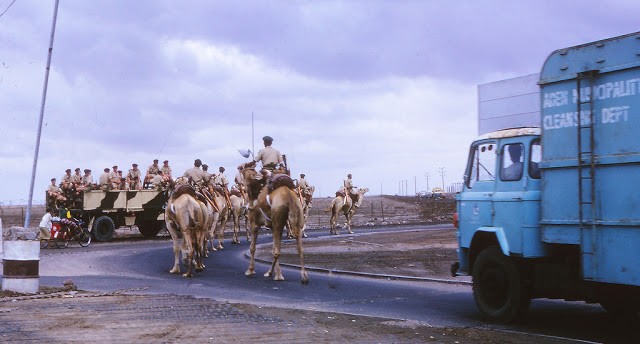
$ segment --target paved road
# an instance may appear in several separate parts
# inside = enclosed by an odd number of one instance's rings
[[[422,282],[399,281],[330,275],[311,272],[309,285],[301,285],[299,270],[284,268],[285,282],[276,282],[262,276],[267,269],[267,265],[258,265],[256,277],[248,278],[244,275],[248,262],[243,255],[249,245],[243,240],[241,245],[228,245],[223,251],[213,252],[206,262],[208,268],[191,279],[167,273],[173,263],[170,239],[92,244],[89,248],[81,248],[76,245],[62,250],[55,249],[43,250],[40,271],[42,285],[59,286],[64,279],[71,278],[80,289],[103,292],[128,289],[135,293],[176,294],[210,298],[220,301],[327,311],[419,321],[435,326],[455,326],[488,327],[512,331],[519,331],[597,341],[610,341],[617,338],[624,340],[625,336],[611,329],[615,325],[598,306],[556,301],[535,300],[525,325],[502,326],[488,325],[481,320],[473,302],[470,286]],[[260,242],[270,242],[271,237],[262,232]],[[315,236],[326,233],[319,230],[309,232]]]

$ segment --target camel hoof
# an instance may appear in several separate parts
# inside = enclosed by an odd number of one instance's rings
[[[354,232],[352,231],[347,232],[350,234],[354,234]]]
[[[268,271],[262,276],[267,277],[271,277],[272,273],[271,271]]]
[[[176,274],[180,273],[180,269],[178,268],[174,268],[169,271],[172,274]]]
[[[255,275],[255,271],[251,270],[247,270],[245,273],[246,276],[253,276]]]
[[[281,275],[277,276],[274,277],[274,281],[283,281],[285,280],[283,276]]]
[[[308,277],[303,277],[301,281],[302,284],[304,285],[308,285],[309,281]]]
[[[307,237],[306,233],[303,233],[303,238],[307,238]]]
[[[186,273],[182,275],[182,277],[191,278],[193,276],[192,273]]]

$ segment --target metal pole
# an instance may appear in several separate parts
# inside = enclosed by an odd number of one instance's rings
[[[251,125],[252,131],[252,148],[251,153],[253,159],[254,156],[255,149],[254,138],[254,114],[252,110],[252,121]]]
[[[59,0],[55,0],[53,17],[51,29],[50,39],[46,69],[40,111],[38,128],[35,147],[30,186],[27,209],[24,224],[25,229],[29,227],[33,195],[39,150],[41,135],[44,112],[47,90],[50,66],[51,62],[57,15]]]

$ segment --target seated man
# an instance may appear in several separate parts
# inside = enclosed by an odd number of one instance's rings
[[[503,157],[502,169],[501,176],[503,180],[508,181],[513,181],[521,179],[523,166],[522,159],[522,144],[517,143],[515,144],[510,144],[506,146],[509,155],[510,161],[509,165],[504,156]]]

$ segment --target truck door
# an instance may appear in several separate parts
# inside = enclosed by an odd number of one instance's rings
[[[537,244],[540,240],[539,217],[539,201],[540,197],[539,186],[540,173],[537,166],[540,158],[540,147],[539,140],[531,141],[531,137],[524,136],[504,141],[500,149],[499,177],[496,183],[496,190],[493,196],[494,208],[494,226],[501,228],[507,240],[509,252],[513,254],[527,256],[540,256],[541,247]]]
[[[474,234],[477,228],[491,226],[493,225],[493,215],[492,198],[495,190],[496,168],[496,160],[497,141],[478,141],[472,145],[465,175],[465,180],[464,191],[458,195],[458,213],[460,218],[458,236],[460,246],[464,248],[469,248]]]

